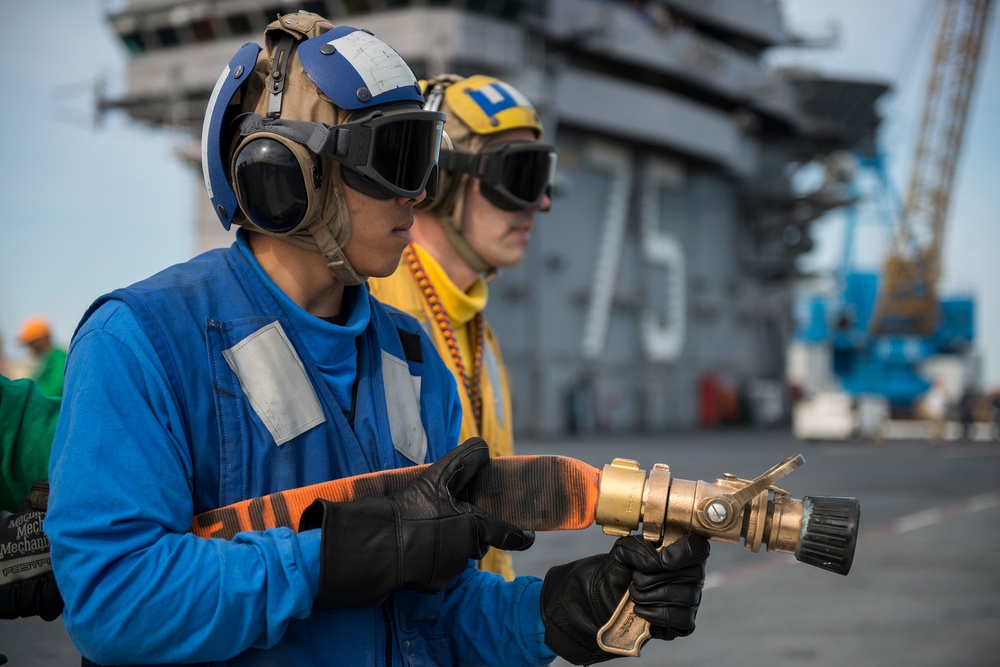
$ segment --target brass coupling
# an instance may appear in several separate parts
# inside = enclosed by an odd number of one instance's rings
[[[640,468],[636,460],[622,458],[615,458],[611,463],[604,466],[600,486],[596,511],[596,520],[606,534],[618,537],[629,535],[631,531],[637,529],[642,518],[646,499],[646,471]]]

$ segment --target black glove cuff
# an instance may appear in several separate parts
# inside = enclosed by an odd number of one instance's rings
[[[373,496],[350,502],[338,503],[317,499],[300,516],[299,531],[321,528],[320,588],[314,608],[354,608],[375,606],[381,603],[399,586],[400,578],[399,554],[395,532],[386,529],[396,523],[395,510],[386,496]]]

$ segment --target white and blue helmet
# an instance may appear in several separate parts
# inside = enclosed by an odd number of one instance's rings
[[[352,269],[342,250],[351,238],[351,222],[343,196],[343,184],[379,199],[419,196],[425,189],[434,190],[444,114],[421,110],[423,99],[419,83],[405,62],[392,48],[366,31],[334,24],[314,14],[301,12],[280,17],[265,30],[265,48],[251,42],[240,48],[223,71],[210,98],[202,135],[202,160],[205,183],[214,209],[226,230],[234,223],[323,253],[332,271],[344,284],[358,284],[366,280]]]

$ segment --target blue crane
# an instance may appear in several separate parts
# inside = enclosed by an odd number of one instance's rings
[[[920,373],[923,362],[938,355],[966,355],[974,340],[975,303],[971,296],[941,297],[938,287],[948,206],[972,91],[993,0],[947,0],[943,4],[934,56],[907,198],[904,206],[894,192],[881,153],[858,157],[858,168],[875,174],[876,195],[889,203],[893,243],[880,273],[854,270],[853,257],[859,205],[873,203],[858,192],[857,177],[849,186],[856,202],[845,209],[846,223],[843,255],[837,274],[838,298],[833,302],[817,297],[812,301],[808,323],[799,336],[804,342],[830,345],[832,370],[844,391],[854,396],[874,395],[886,398],[895,414],[909,414],[916,398],[928,390],[931,381]]]

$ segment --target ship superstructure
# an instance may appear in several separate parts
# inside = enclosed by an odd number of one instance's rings
[[[794,333],[792,306],[797,257],[811,249],[810,223],[820,215],[847,202],[844,152],[872,150],[879,123],[876,101],[888,88],[883,82],[831,79],[810,71],[769,69],[765,56],[770,49],[794,43],[777,2],[765,0],[622,2],[587,0],[405,2],[401,0],[284,2],[261,0],[182,1],[133,0],[110,9],[108,19],[129,50],[127,93],[101,102],[104,108],[123,108],[137,120],[191,129],[193,161],[204,108],[219,71],[243,42],[257,39],[277,14],[302,9],[369,30],[393,45],[420,77],[446,72],[490,74],[508,81],[529,96],[541,112],[549,140],[560,145],[559,170],[552,212],[537,217],[526,262],[492,284],[487,316],[498,333],[512,378],[516,429],[536,436],[596,430],[649,431],[708,425],[744,417],[765,424],[785,417],[785,347]],[[198,250],[230,242],[203,196]],[[792,186],[794,170],[810,162],[826,165],[826,181],[807,192]]]

